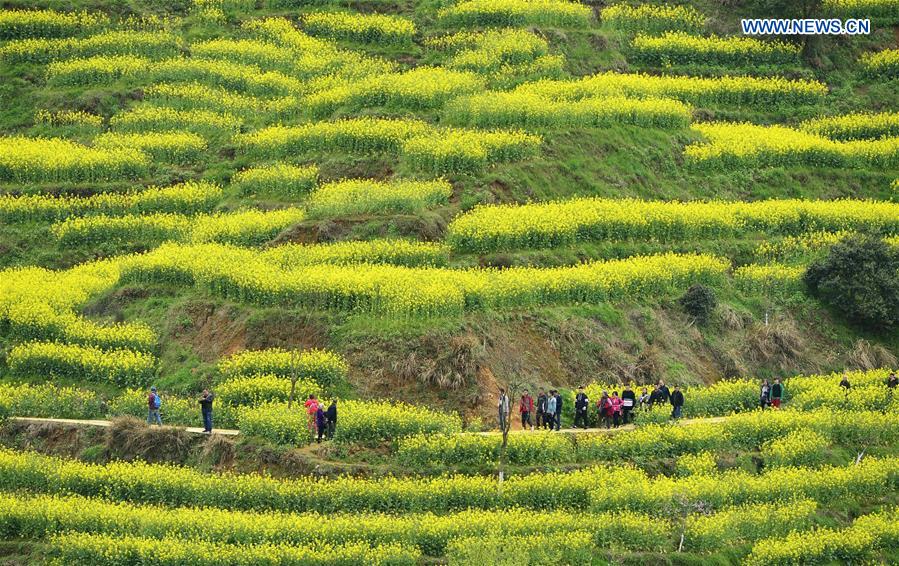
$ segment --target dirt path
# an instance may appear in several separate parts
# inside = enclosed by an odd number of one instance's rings
[[[38,424],[45,423],[64,424],[78,426],[86,426],[107,427],[111,426],[112,422],[105,420],[87,420],[65,419],[47,418],[25,417],[11,417],[11,420],[27,423],[31,423]],[[213,433],[228,436],[235,436],[239,434],[239,430],[227,429],[214,429]],[[203,429],[199,427],[175,427],[181,428],[190,433],[200,434],[204,433]]]
[[[578,428],[566,428],[560,429],[560,432],[577,434],[586,433],[609,432],[632,430],[636,428],[634,424],[629,424],[610,429],[600,428],[590,428],[586,429]],[[727,418],[722,416],[716,417],[679,419],[675,424],[686,426],[695,424],[718,423],[722,422]],[[534,430],[516,429],[510,430],[509,434],[524,434],[544,430],[535,428]],[[500,431],[484,431],[486,432],[468,433],[486,436],[497,435],[501,435]]]

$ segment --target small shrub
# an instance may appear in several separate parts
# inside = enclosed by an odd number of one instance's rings
[[[713,291],[709,288],[701,284],[693,284],[679,300],[679,302],[687,313],[695,319],[698,324],[706,324],[717,305],[717,300]]]

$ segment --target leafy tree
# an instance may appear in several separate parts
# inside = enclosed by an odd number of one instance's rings
[[[850,237],[836,244],[831,248],[827,257],[811,264],[803,278],[809,294],[834,308],[852,322],[875,331],[889,330],[899,325],[899,250],[876,237],[860,235]]]
[[[709,288],[701,284],[694,284],[688,289],[684,295],[680,297],[679,302],[686,312],[694,318],[698,324],[702,325],[706,324],[717,305],[717,300],[713,291]]]

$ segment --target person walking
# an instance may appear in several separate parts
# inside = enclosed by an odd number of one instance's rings
[[[554,394],[554,390],[549,390],[546,400],[546,411],[544,415],[544,428],[550,430],[554,428],[556,402],[556,398]]]
[[[612,408],[610,398],[606,390],[602,390],[601,397],[597,404],[599,416],[603,426],[607,429],[611,428]]]
[[[208,389],[204,389],[198,403],[200,404],[204,430],[203,432],[211,434],[213,425],[212,422],[212,408],[214,396]]]
[[[561,422],[563,406],[563,399],[560,393],[556,389],[555,394],[555,400],[556,402],[555,407],[554,418],[555,430],[559,431],[561,426]]]
[[[759,401],[761,409],[764,410],[770,403],[771,395],[770,386],[767,380],[763,380],[761,385]]]
[[[771,387],[771,404],[775,409],[779,409],[781,406],[782,400],[784,393],[784,387],[779,378],[776,378],[774,383]]]
[[[583,429],[588,429],[588,419],[589,401],[588,397],[584,391],[584,386],[582,385],[578,388],[578,392],[575,399],[575,411],[574,428],[578,428],[580,422]]]
[[[534,403],[533,399],[530,395],[528,390],[525,390],[520,399],[519,409],[521,418],[521,425],[523,430],[527,430],[529,428],[533,431],[533,426],[531,420],[531,415],[534,409]]]
[[[327,421],[327,439],[332,441],[336,431],[337,419],[337,400],[333,398],[325,414]]]
[[[673,408],[672,413],[672,418],[677,419],[681,418],[682,414],[682,408],[684,404],[685,400],[683,393],[680,390],[678,385],[674,385],[674,390],[671,394],[670,402]]]
[[[641,410],[646,410],[651,408],[651,402],[650,400],[651,396],[648,392],[648,388],[642,387],[641,394],[638,400],[638,405]]]
[[[161,426],[162,424],[160,413],[161,403],[161,398],[158,393],[156,387],[152,386],[147,398],[148,408],[148,416],[147,421],[148,425],[156,424]]]
[[[543,389],[540,389],[538,394],[536,408],[536,427],[539,429],[545,427],[547,403],[547,396]]]
[[[671,393],[664,381],[660,380],[656,389],[658,392],[658,397],[657,401],[661,404],[668,403],[670,399]]]
[[[612,395],[609,401],[611,406],[613,424],[616,429],[620,426],[622,411],[623,407],[622,400],[619,396],[617,391],[613,391]]]
[[[499,427],[501,432],[505,432],[510,409],[508,396],[507,396],[504,388],[500,388],[500,394],[498,398],[498,406],[497,404]]]
[[[317,437],[316,442],[320,444],[325,433],[327,426],[327,419],[325,415],[325,411],[322,404],[317,404],[315,416],[316,423]]]
[[[852,389],[852,385],[849,381],[849,374],[843,371],[843,379],[840,380],[840,385],[846,393],[846,395],[849,395],[849,390]]]
[[[316,414],[319,404],[315,394],[310,394],[307,400],[304,404],[307,414],[307,426],[311,434],[315,432]]]
[[[636,396],[630,385],[625,385],[621,396],[622,404],[622,416],[623,424],[628,424],[632,418],[631,412],[636,407]]]

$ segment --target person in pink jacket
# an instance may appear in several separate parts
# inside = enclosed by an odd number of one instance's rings
[[[619,427],[621,419],[622,410],[623,406],[623,401],[619,396],[617,391],[614,391],[611,396],[609,400],[612,417],[613,424],[615,428]]]

